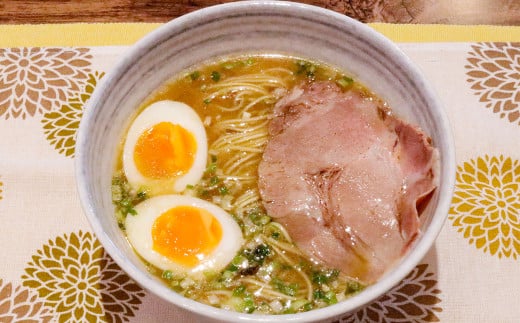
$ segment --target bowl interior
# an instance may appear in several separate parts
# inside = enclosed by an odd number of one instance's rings
[[[423,235],[403,260],[378,283],[352,299],[338,305],[298,315],[306,320],[335,316],[356,308],[389,289],[407,274],[425,254],[439,231],[446,216],[453,184],[454,162],[451,134],[442,108],[422,77],[396,46],[364,25],[341,15],[315,7],[285,2],[260,2],[248,1],[207,8],[179,18],[163,26],[135,45],[96,90],[86,110],[80,129],[77,147],[77,176],[80,195],[87,215],[97,236],[115,261],[141,285],[171,302],[193,311],[222,320],[249,320],[253,316],[226,312],[180,297],[148,273],[127,242],[117,225],[111,200],[111,179],[114,169],[117,148],[139,104],[163,83],[192,65],[218,57],[240,53],[284,53],[322,61],[349,72],[387,102],[398,116],[418,125],[431,136],[440,153],[439,186],[421,218]],[[295,319],[294,315],[274,316],[275,320]]]

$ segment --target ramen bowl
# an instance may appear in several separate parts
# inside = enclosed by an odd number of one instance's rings
[[[129,49],[96,89],[85,110],[78,135],[76,149],[76,172],[79,195],[86,215],[95,233],[107,252],[124,271],[145,289],[170,303],[193,313],[202,321],[274,321],[278,322],[315,321],[337,318],[375,300],[403,279],[420,261],[432,246],[446,218],[451,198],[455,174],[454,148],[449,123],[441,105],[427,81],[409,59],[389,40],[365,25],[340,14],[317,7],[296,3],[277,1],[247,1],[214,6],[185,15],[162,26],[145,37]],[[323,308],[295,314],[272,315],[248,314],[224,310],[197,302],[179,295],[147,271],[147,267],[134,251],[118,226],[111,198],[111,179],[114,173],[118,148],[136,110],[149,95],[174,76],[201,62],[242,53],[283,53],[326,63],[348,72],[389,104],[396,115],[409,122],[418,125],[430,136],[440,155],[437,172],[438,185],[420,219],[422,233],[402,258],[375,283],[360,293],[336,304]]]

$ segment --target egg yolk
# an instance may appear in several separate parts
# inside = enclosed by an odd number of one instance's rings
[[[138,139],[134,151],[134,162],[139,172],[146,177],[156,179],[166,179],[185,174],[192,167],[194,160],[197,147],[196,141],[190,132],[181,126],[167,122],[160,122],[142,133]]]
[[[152,228],[153,249],[176,263],[191,267],[195,266],[215,249],[222,237],[222,229],[220,224],[213,215],[206,210],[190,206],[179,206],[170,209],[159,216],[155,221]]]

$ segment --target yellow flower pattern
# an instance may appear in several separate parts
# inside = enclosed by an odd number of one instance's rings
[[[22,276],[23,285],[37,291],[41,298],[45,299],[45,304],[53,308],[58,320],[62,322],[127,322],[138,308],[145,294],[143,290],[125,274],[105,252],[98,240],[90,232],[78,232],[51,240],[33,255]]]
[[[491,156],[486,155],[463,163],[458,167],[457,172],[455,191],[448,217],[452,224],[463,236],[470,243],[485,252],[496,256],[516,259],[520,254],[520,161],[502,156]]]
[[[0,115],[7,119],[11,117],[24,119],[28,116],[32,116],[56,109],[72,95],[80,90],[81,85],[89,73],[92,56],[87,48],[53,48],[25,47],[23,48],[12,48],[0,49]]]
[[[92,74],[88,74],[88,78],[85,85],[77,96],[72,97],[67,103],[62,104],[58,110],[45,113],[41,122],[42,122],[46,138],[56,149],[60,153],[73,158],[74,155],[76,139],[76,135],[83,112],[84,107],[88,101],[100,79],[104,76],[104,72],[96,72]]]

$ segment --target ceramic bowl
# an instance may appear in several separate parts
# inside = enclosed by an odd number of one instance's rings
[[[433,244],[447,216],[453,188],[455,168],[453,142],[447,118],[431,87],[419,71],[396,45],[366,25],[334,12],[303,4],[278,1],[243,1],[211,7],[188,14],[165,24],[136,43],[123,57],[95,91],[85,111],[77,139],[76,175],[80,198],[87,217],[95,233],[108,253],[125,272],[143,287],[174,305],[195,313],[203,322],[211,319],[219,321],[274,321],[278,322],[317,321],[340,317],[374,300],[399,282],[416,266]],[[350,299],[328,307],[298,314],[276,315],[263,315],[236,313],[219,309],[185,298],[174,292],[148,272],[127,241],[117,224],[111,199],[111,179],[115,165],[117,147],[122,139],[132,116],[142,101],[163,83],[188,67],[215,57],[247,52],[281,52],[325,62],[348,71],[387,102],[398,116],[418,125],[429,134],[440,153],[439,186],[421,217],[422,235],[398,264],[389,271],[376,283]]]

